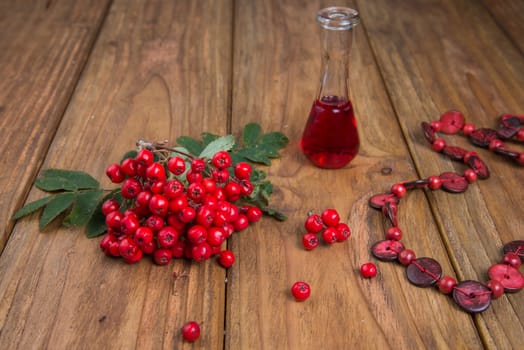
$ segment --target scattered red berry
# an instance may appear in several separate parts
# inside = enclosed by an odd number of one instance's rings
[[[234,264],[235,260],[235,256],[233,252],[229,250],[224,250],[219,253],[218,261],[220,265],[226,268],[230,267]]]
[[[302,236],[302,242],[304,249],[308,250],[312,250],[316,248],[319,244],[319,240],[316,234],[312,233],[306,233],[306,234]]]
[[[373,263],[369,262],[363,264],[360,269],[361,276],[365,278],[372,278],[376,276],[377,274],[377,269],[375,265]]]
[[[333,227],[337,226],[340,220],[340,217],[338,213],[335,209],[327,209],[323,211],[321,215],[322,221],[325,225],[329,227]]]
[[[309,297],[311,293],[311,289],[309,284],[303,281],[298,281],[293,284],[293,285],[291,289],[291,292],[296,301],[304,301],[309,298]]]
[[[190,321],[183,326],[181,330],[182,335],[184,340],[188,342],[193,342],[197,340],[200,337],[201,331],[200,327],[198,323],[194,321]]]

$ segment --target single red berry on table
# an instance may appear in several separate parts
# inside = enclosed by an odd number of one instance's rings
[[[372,278],[376,276],[377,274],[377,269],[375,265],[371,262],[369,262],[362,265],[361,264],[360,272],[362,277],[367,278]]]
[[[467,169],[464,173],[464,177],[468,183],[472,183],[476,181],[478,177],[477,173],[472,169]]]
[[[322,212],[321,217],[322,221],[326,226],[333,227],[337,226],[340,220],[340,217],[338,213],[335,209],[327,209]]]
[[[351,231],[348,225],[344,223],[340,223],[334,228],[337,230],[337,234],[336,237],[338,242],[342,242],[346,240],[350,237],[351,233]]]
[[[307,218],[305,222],[305,227],[306,231],[313,233],[317,233],[321,231],[323,228],[323,224],[322,220],[320,216],[316,214],[312,214],[307,217]]]
[[[235,256],[233,252],[229,250],[224,250],[219,253],[218,260],[219,264],[224,267],[227,268],[231,267],[234,264],[235,260]]]
[[[291,288],[291,292],[296,301],[304,301],[310,297],[311,291],[310,285],[306,282],[302,281],[296,281]]]
[[[302,236],[302,242],[304,249],[308,250],[312,250],[316,248],[319,244],[319,240],[316,234],[312,233],[307,233]]]
[[[332,227],[327,227],[322,233],[322,238],[325,243],[330,244],[337,242],[337,238],[338,232],[336,228]]]
[[[181,330],[182,335],[184,340],[188,342],[193,342],[197,340],[200,337],[201,331],[200,327],[198,323],[194,321],[190,321],[183,326]]]

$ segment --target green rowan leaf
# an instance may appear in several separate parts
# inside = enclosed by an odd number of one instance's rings
[[[270,132],[261,136],[257,143],[260,144],[269,145],[273,148],[279,149],[284,147],[288,144],[289,140],[283,133],[279,132]]]
[[[108,194],[99,200],[95,209],[92,215],[86,225],[86,237],[91,238],[98,237],[108,230],[105,221],[105,216],[102,211],[102,206],[104,202],[108,199],[112,198],[116,200],[120,205],[123,201],[123,197],[121,195],[121,189],[117,188],[112,191]]]
[[[204,147],[201,142],[195,139],[188,136],[181,136],[176,139],[177,144],[187,149],[190,153],[194,155],[198,155],[203,151]]]
[[[40,230],[42,230],[54,219],[70,207],[76,197],[76,193],[72,192],[64,192],[58,194],[54,196],[44,208],[42,215],[40,219],[39,226]]]
[[[256,163],[261,163],[266,165],[270,165],[272,163],[271,162],[265,151],[261,149],[254,147],[250,147],[252,148],[244,148],[237,151],[238,154],[247,159]]]
[[[220,135],[211,134],[211,133],[204,132],[203,134],[202,132],[202,140],[204,145],[206,146],[210,144],[212,142],[221,137],[220,136]]]
[[[258,139],[262,129],[260,125],[256,123],[248,123],[244,128],[242,134],[242,141],[244,146],[248,147],[254,145]]]
[[[89,190],[78,194],[74,203],[71,211],[68,216],[64,219],[63,224],[67,226],[71,225],[74,226],[83,226],[87,224],[96,209],[102,195],[104,191],[100,189],[96,190]]]
[[[78,171],[58,169],[48,169],[43,171],[40,177],[36,179],[35,184],[39,189],[50,192],[63,190],[68,191],[75,191],[81,189],[94,189],[99,187],[99,182],[90,175],[84,172]]]
[[[218,138],[207,145],[202,151],[199,155],[200,158],[212,158],[214,154],[220,151],[229,151],[234,148],[235,143],[235,138],[231,135],[227,135]]]
[[[32,202],[27,204],[21,208],[17,211],[15,213],[11,219],[16,220],[31,213],[32,213],[37,210],[44,206],[48,203],[53,199],[53,196],[48,196]]]

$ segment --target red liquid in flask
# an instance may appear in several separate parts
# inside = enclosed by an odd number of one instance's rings
[[[359,140],[355,118],[351,101],[337,96],[325,96],[320,99],[315,101],[312,107],[301,141],[302,152],[318,167],[335,169],[340,168],[348,164],[357,154],[359,147]]]

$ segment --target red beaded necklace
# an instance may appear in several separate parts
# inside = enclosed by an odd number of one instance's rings
[[[455,301],[463,310],[473,313],[482,312],[488,308],[492,299],[498,298],[505,292],[516,292],[524,287],[524,277],[518,269],[524,260],[524,240],[518,240],[507,243],[503,248],[504,254],[501,263],[494,264],[488,270],[489,281],[484,284],[477,281],[467,280],[457,283],[456,279],[450,276],[442,276],[442,268],[437,261],[429,257],[417,258],[413,251],[405,248],[401,242],[402,232],[398,226],[397,216],[400,199],[404,197],[408,190],[419,189],[442,190],[453,193],[460,193],[466,191],[469,184],[479,179],[487,179],[490,171],[476,152],[470,152],[460,147],[446,145],[445,139],[435,137],[437,132],[455,134],[461,132],[469,138],[470,142],[477,146],[487,148],[496,153],[514,160],[520,165],[524,165],[524,152],[516,152],[505,147],[504,140],[524,141],[524,116],[520,116],[505,114],[501,116],[501,123],[497,130],[486,128],[477,129],[471,124],[466,124],[463,114],[457,111],[450,111],[441,115],[439,121],[425,122],[421,124],[425,137],[435,151],[439,152],[454,160],[463,161],[469,168],[461,175],[454,172],[445,172],[437,176],[431,176],[425,179],[397,183],[392,186],[390,192],[374,195],[369,200],[369,206],[381,210],[391,225],[386,231],[386,239],[375,243],[372,247],[372,254],[378,259],[384,261],[397,261],[406,267],[407,279],[413,284],[420,287],[438,286],[439,291],[445,294],[452,294]]]

